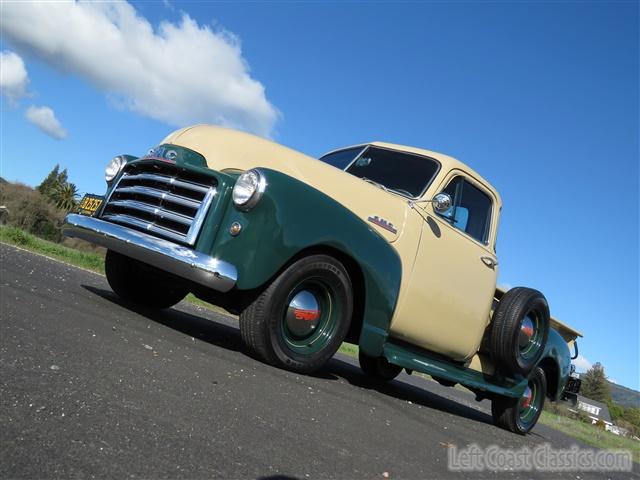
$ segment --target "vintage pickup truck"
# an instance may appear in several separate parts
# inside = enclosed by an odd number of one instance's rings
[[[563,394],[570,372],[570,349],[580,333],[550,317],[547,301],[539,291],[521,287],[506,291],[496,288],[498,262],[495,247],[502,202],[496,190],[471,168],[449,156],[416,148],[377,142],[338,149],[316,160],[263,138],[215,126],[199,125],[175,131],[142,157],[119,155],[108,164],[105,175],[108,186],[105,197],[89,196],[82,204],[82,212],[67,216],[64,233],[107,247],[105,268],[108,282],[120,297],[153,308],[167,308],[179,302],[188,292],[239,315],[241,337],[251,353],[267,363],[306,374],[326,364],[344,340],[358,345],[361,369],[375,381],[390,381],[403,370],[426,373],[444,385],[462,384],[477,394],[477,399],[491,398],[494,424],[523,435],[535,425],[546,397],[554,401]]]

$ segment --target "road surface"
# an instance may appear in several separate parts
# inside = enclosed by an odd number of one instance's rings
[[[524,438],[493,427],[486,402],[476,403],[469,394],[406,374],[383,388],[369,382],[350,358],[338,355],[316,376],[301,376],[262,364],[244,353],[237,325],[232,318],[184,303],[160,313],[128,306],[112,293],[104,277],[4,245],[0,245],[0,374],[0,478],[8,478],[334,478],[495,478],[495,472],[451,473],[447,468],[447,449],[475,443],[484,448],[493,445],[512,448],[548,443],[562,449],[578,442],[541,424]],[[635,473],[606,474],[552,473],[553,478],[638,478]],[[548,478],[540,472],[503,472],[500,476],[511,478]]]

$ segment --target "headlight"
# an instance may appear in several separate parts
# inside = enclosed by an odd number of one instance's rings
[[[259,202],[266,187],[266,180],[260,171],[256,169],[252,169],[241,174],[236,183],[233,189],[232,196],[234,204],[240,209],[245,211],[251,209]]]
[[[126,164],[126,159],[121,156],[116,156],[110,161],[105,170],[105,180],[110,183],[118,174]]]

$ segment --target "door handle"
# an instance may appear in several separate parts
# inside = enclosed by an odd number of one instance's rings
[[[498,261],[492,257],[484,256],[482,257],[481,258],[482,262],[488,267],[492,269],[494,269],[498,265]]]

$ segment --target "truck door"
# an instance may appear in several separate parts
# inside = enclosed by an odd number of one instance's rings
[[[419,248],[406,293],[391,326],[391,335],[456,360],[466,360],[476,353],[489,319],[497,277],[497,260],[492,246],[497,222],[496,199],[489,189],[463,171],[455,170],[448,174],[439,189],[450,195],[453,201],[451,209],[442,214],[437,214],[429,203],[421,212],[424,218]]]

